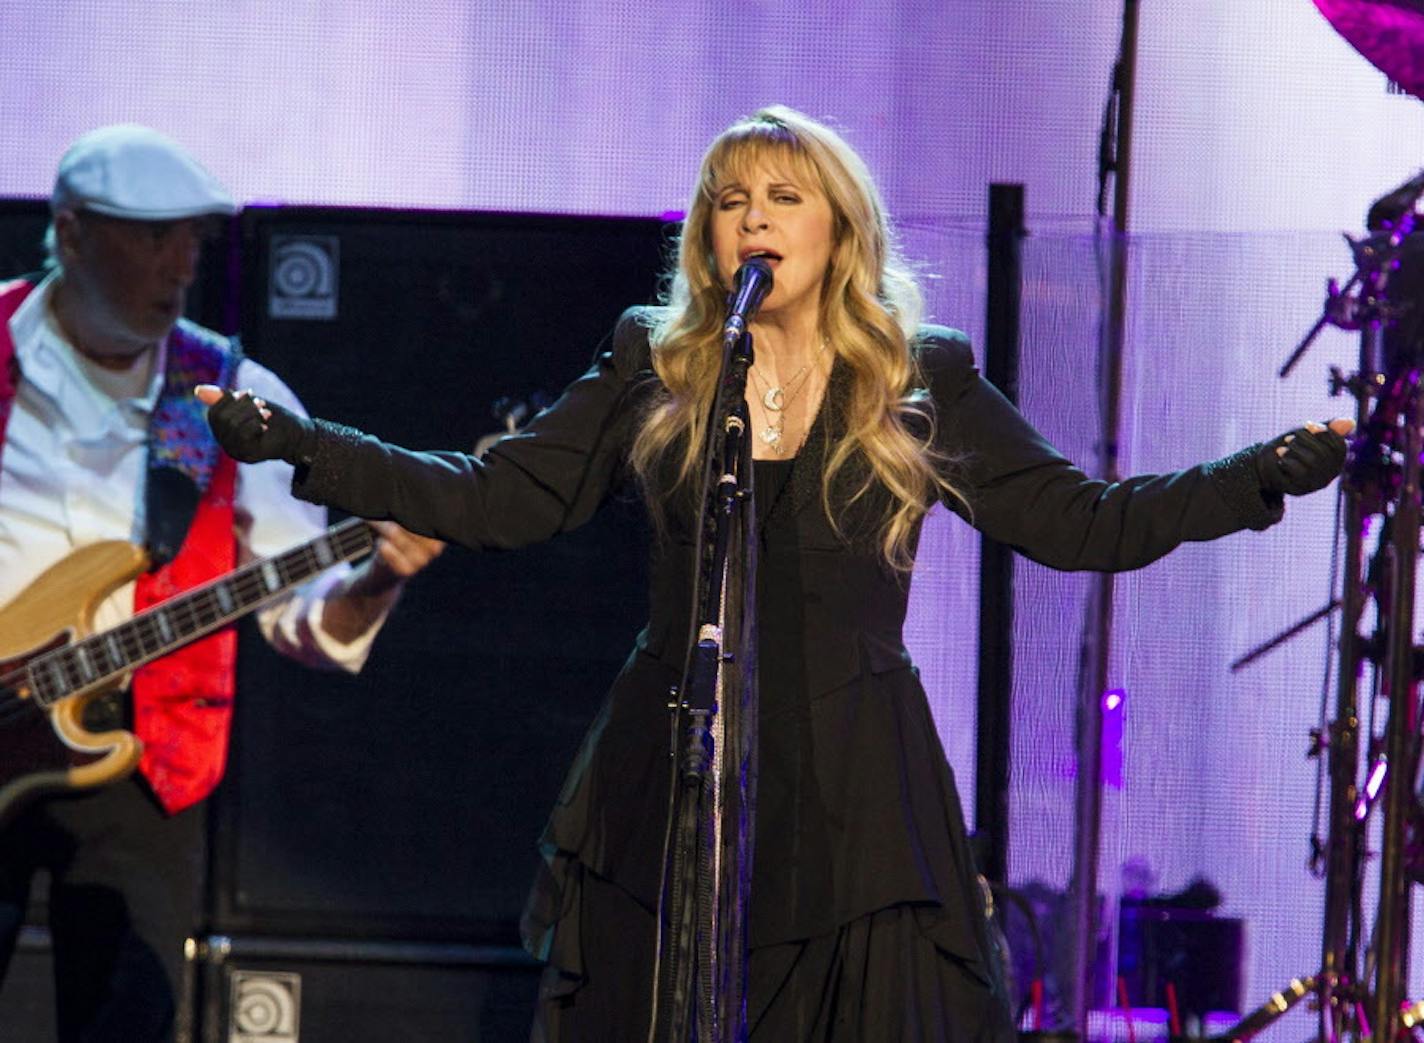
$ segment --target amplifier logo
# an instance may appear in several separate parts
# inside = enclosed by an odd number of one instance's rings
[[[299,1043],[300,993],[300,974],[285,972],[233,971],[230,980],[230,995],[228,1043]]]
[[[296,235],[273,235],[270,246],[269,316],[281,319],[333,320],[338,316],[339,240],[334,236]]]

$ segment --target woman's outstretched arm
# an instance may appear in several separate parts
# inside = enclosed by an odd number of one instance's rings
[[[617,323],[611,349],[600,354],[590,369],[521,431],[496,443],[483,458],[456,451],[420,452],[409,450],[332,422],[306,419],[247,395],[205,386],[197,394],[210,407],[209,420],[221,445],[240,461],[285,458],[297,468],[292,488],[297,497],[339,508],[360,517],[393,520],[414,532],[476,548],[511,548],[537,542],[587,522],[619,477],[635,422],[637,390],[650,385],[646,329],[632,310]]]

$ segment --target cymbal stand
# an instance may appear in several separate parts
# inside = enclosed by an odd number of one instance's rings
[[[1405,869],[1405,842],[1414,795],[1412,789],[1418,759],[1419,713],[1415,672],[1414,605],[1421,522],[1420,481],[1420,454],[1424,449],[1424,409],[1421,405],[1419,360],[1410,359],[1401,366],[1406,371],[1394,383],[1404,400],[1400,413],[1399,446],[1402,456],[1402,484],[1396,497],[1389,563],[1391,567],[1384,675],[1390,711],[1385,735],[1383,836],[1377,918],[1374,939],[1376,971],[1371,1009],[1378,1039],[1393,1039],[1403,1028],[1401,1018],[1407,974],[1410,927],[1410,891]]]
[[[1363,572],[1366,516],[1363,492],[1347,482],[1341,492],[1343,499],[1341,515],[1346,537],[1342,561],[1341,623],[1337,650],[1336,713],[1324,738],[1329,782],[1328,832],[1325,848],[1326,882],[1321,968],[1314,981],[1319,1000],[1320,1040],[1337,1043],[1355,1007],[1349,1001],[1358,965],[1358,937],[1350,932],[1354,911],[1359,907],[1363,864],[1363,820],[1355,819],[1359,754],[1359,687],[1364,660],[1360,625],[1368,595]],[[1361,333],[1361,372],[1367,372],[1377,356],[1378,328],[1368,328]],[[1364,431],[1370,406],[1367,387],[1355,386],[1357,430]]]

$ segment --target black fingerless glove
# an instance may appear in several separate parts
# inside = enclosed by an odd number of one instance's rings
[[[248,463],[279,459],[297,466],[309,465],[315,456],[318,443],[317,429],[312,421],[270,401],[264,401],[263,405],[270,415],[265,421],[252,393],[236,394],[225,392],[222,399],[208,409],[208,421],[218,442],[227,453],[239,462]]]
[[[1262,489],[1270,493],[1298,496],[1314,492],[1326,486],[1341,472],[1346,458],[1347,444],[1344,437],[1327,428],[1316,433],[1301,427],[1261,445],[1255,455],[1255,469]],[[1282,447],[1287,451],[1279,456],[1277,450]]]

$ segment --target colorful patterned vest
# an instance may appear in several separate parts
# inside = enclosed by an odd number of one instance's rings
[[[146,501],[150,518],[163,511],[169,524],[150,524],[150,556],[173,559],[137,578],[134,607],[137,612],[233,570],[237,551],[233,535],[235,463],[220,452],[207,427],[202,407],[191,393],[197,382],[230,386],[241,355],[230,341],[182,319],[169,336],[164,385],[150,422]],[[163,807],[171,814],[200,801],[212,791],[224,772],[235,682],[236,631],[228,627],[136,670],[131,685],[135,732],[145,745],[140,768]],[[35,284],[18,280],[0,285],[0,451],[21,375],[8,322]],[[154,490],[195,489],[198,498],[189,525],[182,525],[192,504],[177,504],[178,523],[172,522],[172,511]]]

